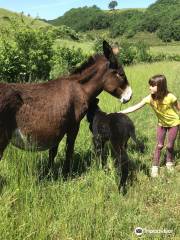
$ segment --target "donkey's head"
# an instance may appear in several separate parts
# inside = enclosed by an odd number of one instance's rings
[[[106,59],[109,63],[109,67],[108,71],[104,74],[103,79],[104,85],[103,89],[112,95],[120,99],[121,102],[124,103],[128,102],[131,99],[132,95],[132,91],[131,87],[130,87],[125,73],[122,66],[118,61],[112,50],[111,46],[105,41],[103,41],[103,49],[104,55]]]

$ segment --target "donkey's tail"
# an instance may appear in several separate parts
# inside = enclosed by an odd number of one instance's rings
[[[11,119],[8,118],[12,118],[17,111],[23,103],[20,92],[10,87],[6,87],[8,86],[5,87],[0,89],[0,121],[3,122]]]

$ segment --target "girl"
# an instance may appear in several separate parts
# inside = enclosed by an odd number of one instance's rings
[[[149,79],[149,84],[150,94],[146,97],[139,103],[120,112],[123,113],[128,113],[133,112],[141,108],[146,104],[149,104],[153,109],[158,119],[157,134],[157,142],[154,154],[151,175],[153,177],[158,177],[158,171],[160,163],[160,154],[164,144],[166,134],[167,132],[167,143],[166,152],[167,150],[166,159],[166,166],[169,171],[173,170],[173,155],[174,145],[178,132],[180,124],[180,118],[177,111],[180,111],[180,104],[177,99],[173,94],[168,91],[167,86],[166,77],[163,75],[155,75]]]

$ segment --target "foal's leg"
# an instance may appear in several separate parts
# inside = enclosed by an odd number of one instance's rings
[[[65,175],[70,174],[71,176],[72,172],[73,158],[74,146],[75,142],[79,129],[79,124],[77,125],[67,133],[66,150],[66,158],[64,162],[63,168],[63,172]]]
[[[120,146],[120,144],[111,142],[113,146],[116,156],[116,165],[115,163],[119,176],[120,174],[120,169],[122,174],[121,177],[120,182],[118,187],[120,192],[122,192],[124,195],[126,192],[126,184],[128,176],[129,170],[129,165],[128,156],[126,151],[126,147],[122,146]]]
[[[125,148],[121,148],[121,168],[122,174],[119,186],[119,191],[122,191],[124,194],[126,191],[126,189],[125,189],[128,176],[129,170],[129,165],[128,156]]]
[[[48,169],[53,168],[54,164],[54,158],[56,157],[58,148],[58,143],[56,146],[52,147],[49,151],[49,158],[48,165]]]
[[[104,167],[106,164],[106,160],[107,160],[105,156],[105,143],[104,139],[102,139],[99,135],[95,135],[93,138],[93,142],[95,150],[95,152],[98,158],[101,158],[102,163],[102,167]]]

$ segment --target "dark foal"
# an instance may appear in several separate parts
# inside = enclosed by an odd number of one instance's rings
[[[125,187],[128,175],[129,169],[129,162],[127,152],[127,143],[130,137],[131,137],[141,151],[143,151],[143,145],[137,139],[135,133],[135,128],[133,123],[130,118],[126,115],[121,113],[112,113],[108,114],[102,111],[101,110],[98,105],[99,99],[96,98],[90,103],[87,114],[87,119],[90,124],[89,127],[93,135],[93,141],[96,153],[98,157],[101,157],[102,162],[102,166],[106,166],[105,147],[105,142],[110,141],[112,145],[116,158],[115,166],[116,166],[120,175],[120,168],[122,173],[121,179],[119,185],[119,190],[124,192],[126,191]]]
[[[46,82],[42,83],[16,84],[18,83],[0,83],[0,159],[5,149],[10,142],[17,147],[26,150],[31,150],[38,151],[49,150],[49,167],[53,166],[54,160],[57,153],[59,143],[65,135],[67,136],[66,149],[66,158],[63,167],[63,173],[70,173],[72,165],[72,158],[76,136],[77,136],[81,119],[85,116],[90,101],[104,90],[109,93],[118,98],[124,103],[128,102],[131,98],[132,92],[122,66],[118,62],[112,51],[112,47],[105,41],[103,43],[103,55],[93,55],[70,75]]]

